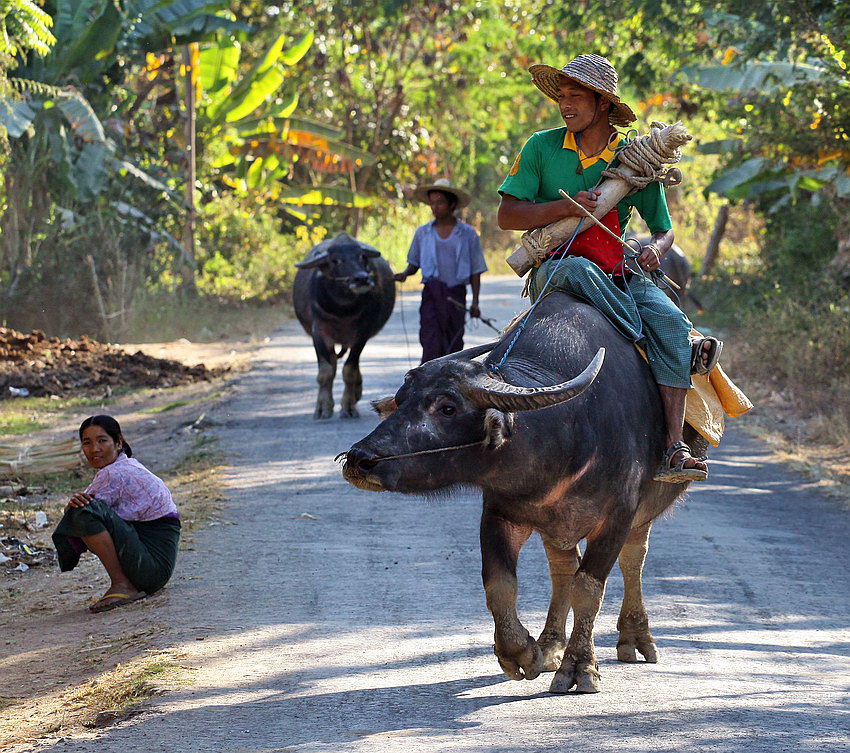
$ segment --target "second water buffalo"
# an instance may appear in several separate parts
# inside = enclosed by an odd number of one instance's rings
[[[395,300],[395,286],[392,269],[375,248],[344,233],[315,246],[299,264],[293,287],[293,302],[296,315],[305,330],[312,338],[318,361],[318,380],[319,389],[314,418],[323,419],[332,417],[334,405],[332,390],[338,360],[349,350],[349,355],[343,368],[344,391],[341,403],[341,417],[354,417],[358,415],[356,404],[362,395],[362,379],[359,367],[359,358],[367,341],[381,330],[391,315]]]

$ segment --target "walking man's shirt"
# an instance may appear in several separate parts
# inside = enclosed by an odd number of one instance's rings
[[[423,348],[422,362],[462,350],[466,310],[474,317],[480,316],[478,301],[480,286],[480,275],[487,270],[478,234],[474,228],[454,216],[454,211],[467,205],[471,197],[466,192],[451,185],[448,180],[440,179],[434,183],[418,187],[414,195],[420,200],[431,205],[435,219],[419,227],[415,232],[407,257],[407,268],[395,278],[401,281],[420,268],[422,274],[423,290],[420,311],[420,342]],[[472,288],[472,302],[468,309],[466,303],[467,285]]]

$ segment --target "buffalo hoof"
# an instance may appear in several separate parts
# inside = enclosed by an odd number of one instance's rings
[[[317,406],[314,412],[313,418],[317,420],[323,420],[330,419],[333,415],[333,406]]]
[[[346,419],[351,418],[359,418],[359,412],[356,407],[352,406],[351,408],[341,408],[340,413],[340,418]]]
[[[510,658],[496,655],[503,672],[512,680],[534,680],[543,670],[543,656],[539,647],[534,639],[529,636],[527,647],[519,655]]]
[[[556,673],[550,685],[549,692],[556,694],[566,694],[574,687],[576,693],[588,694],[601,692],[601,680],[597,665],[583,662],[576,664],[564,664]]]
[[[566,639],[559,636],[544,634],[538,638],[538,642],[543,658],[543,672],[551,672],[555,671],[561,666],[566,646]]]
[[[622,662],[633,663],[639,661],[637,654],[639,652],[644,658],[647,663],[657,663],[658,659],[658,653],[657,648],[654,643],[648,642],[640,642],[636,644],[632,643],[618,643],[617,648],[617,659]]]

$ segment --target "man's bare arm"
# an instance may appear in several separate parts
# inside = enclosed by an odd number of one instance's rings
[[[582,216],[577,209],[564,199],[548,202],[538,203],[521,200],[509,194],[504,194],[501,199],[498,214],[498,223],[500,228],[504,230],[527,230],[542,227],[556,221],[569,217]],[[588,191],[579,192],[573,199],[591,213],[596,209],[597,202],[596,198],[600,193],[597,189],[592,196]]]

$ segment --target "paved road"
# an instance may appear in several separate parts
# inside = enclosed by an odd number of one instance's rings
[[[433,500],[359,491],[344,483],[331,458],[370,430],[377,419],[312,421],[315,367],[308,339],[290,322],[261,350],[221,419],[220,437],[232,457],[228,522],[197,535],[196,549],[181,558],[179,578],[161,598],[162,612],[196,671],[194,686],[162,697],[150,712],[96,735],[52,744],[47,750],[87,753],[172,751],[200,753],[491,751],[702,751],[766,753],[850,750],[850,555],[850,515],[771,459],[763,447],[739,431],[731,432],[712,462],[712,477],[655,528],[645,576],[647,602],[661,654],[661,663],[628,665],[615,662],[615,622],[623,585],[618,570],[613,574],[598,625],[597,642],[604,688],[600,695],[548,695],[549,674],[522,684],[504,679],[491,652],[492,628],[480,585],[477,528],[479,503],[475,495]],[[393,393],[409,363],[398,311],[388,327],[364,352],[366,399]],[[533,633],[542,626],[549,592],[543,548],[533,539],[520,562],[521,614]],[[481,307],[504,323],[520,306],[515,279],[486,284]],[[415,358],[416,298],[405,295],[405,316]],[[488,331],[481,328],[467,342],[484,342]]]

